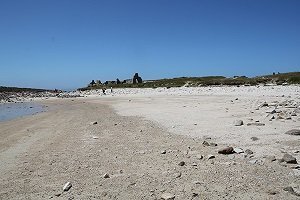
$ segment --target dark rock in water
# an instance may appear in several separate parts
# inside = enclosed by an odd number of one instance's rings
[[[234,151],[233,147],[226,147],[228,148],[221,149],[217,152],[220,154],[230,154],[234,153]]]
[[[247,126],[265,126],[265,124],[263,123],[256,122],[254,123],[248,123]]]
[[[287,154],[284,154],[283,158],[281,159],[287,163],[296,164],[297,164],[297,162],[296,158],[291,155],[286,153]]]
[[[138,73],[135,73],[135,74],[132,80],[133,84],[140,83],[142,83],[142,79],[143,78],[139,77]]]
[[[288,131],[284,134],[293,135],[300,135],[300,130],[296,129],[293,129]]]

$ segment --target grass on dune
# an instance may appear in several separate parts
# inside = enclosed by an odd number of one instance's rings
[[[110,87],[117,88],[147,88],[168,87],[166,88],[175,87],[180,87],[185,86],[189,87],[208,86],[229,85],[227,86],[234,85],[236,86],[241,85],[255,85],[272,83],[273,84],[282,85],[283,83],[292,84],[300,84],[300,72],[289,72],[291,73],[286,73],[271,75],[259,76],[250,78],[243,76],[232,78],[227,78],[223,76],[218,76],[196,77],[182,77],[166,79],[152,80],[144,81],[143,83],[135,84],[117,84],[99,85],[95,85],[91,87],[80,88],[79,90],[102,89],[103,87],[110,88]]]

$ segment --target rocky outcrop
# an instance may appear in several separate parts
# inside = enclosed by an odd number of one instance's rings
[[[116,80],[116,84],[121,84],[121,82],[118,78]]]
[[[142,83],[143,82],[142,79],[138,74],[139,73],[135,73],[135,75],[133,77],[132,82],[133,84]]]

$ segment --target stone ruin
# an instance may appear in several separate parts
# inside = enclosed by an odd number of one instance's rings
[[[138,77],[138,73],[135,73],[134,77],[133,75],[132,83],[134,84],[138,83],[142,83],[142,79],[139,75]]]
[[[121,82],[119,78],[116,79],[116,81],[106,81],[102,83],[100,80],[92,80],[88,85],[88,87],[92,87],[97,86],[106,85],[123,84],[134,84],[143,83],[143,82],[142,78],[137,74],[139,73],[135,73],[132,79],[127,79],[122,81]]]
[[[95,80],[97,81],[92,80],[88,85],[88,87],[93,87],[94,86],[101,85],[102,84],[100,80]]]

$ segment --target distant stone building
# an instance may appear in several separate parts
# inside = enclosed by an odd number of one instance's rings
[[[234,79],[239,78],[249,78],[246,76],[235,76],[233,77]]]
[[[133,80],[131,79],[125,79],[127,80],[123,80],[122,83],[125,84],[132,84],[133,82]]]
[[[116,81],[106,81],[105,80],[104,85],[107,85],[116,84]]]
[[[97,84],[95,82],[93,79],[88,85],[88,87],[92,87]]]
[[[99,85],[101,85],[102,84],[100,80],[96,80],[96,84]]]

